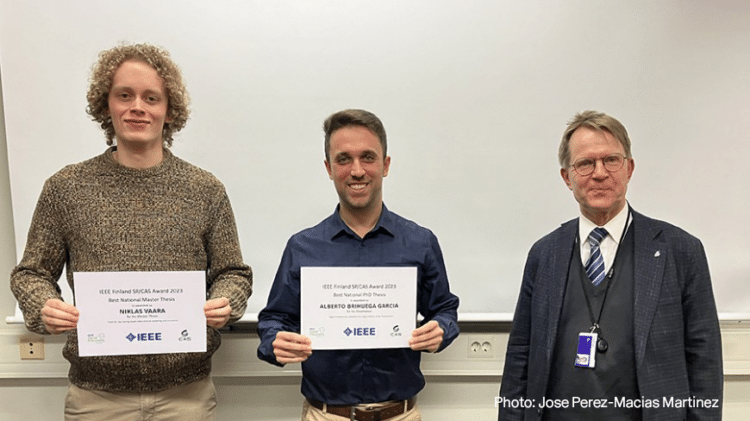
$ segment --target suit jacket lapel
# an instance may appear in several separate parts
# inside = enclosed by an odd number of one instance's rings
[[[551,363],[553,350],[556,342],[558,326],[566,288],[573,247],[577,244],[575,240],[578,234],[578,217],[562,225],[551,259],[551,264],[547,267],[550,272],[546,274],[545,279],[547,279],[547,301],[549,314],[547,332],[547,351],[548,349],[547,361]]]
[[[633,212],[633,230],[635,244],[634,251],[634,332],[636,368],[640,367],[644,357],[647,341],[655,311],[658,303],[668,250],[665,242],[660,239],[661,229],[656,226],[647,218],[637,212]]]

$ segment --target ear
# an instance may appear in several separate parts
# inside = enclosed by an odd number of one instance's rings
[[[628,160],[628,182],[629,182],[632,176],[634,170],[635,164],[634,160],[632,158]]]
[[[383,177],[387,177],[389,170],[391,160],[390,156],[387,156],[384,160],[383,173]]]
[[[561,168],[560,173],[565,183],[570,190],[572,190],[572,186],[570,178],[570,174],[566,168]]]
[[[329,176],[329,179],[333,180],[332,171],[330,163],[326,158],[324,161],[324,163],[325,167]]]

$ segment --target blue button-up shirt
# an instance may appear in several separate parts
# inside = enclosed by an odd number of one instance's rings
[[[276,365],[281,365],[276,361],[272,345],[278,331],[300,332],[300,267],[340,266],[407,266],[418,267],[417,309],[424,319],[423,324],[434,319],[445,332],[439,351],[445,348],[458,336],[457,311],[459,300],[450,290],[442,254],[436,237],[431,231],[392,213],[384,205],[379,221],[371,231],[361,239],[340,218],[338,209],[329,217],[317,225],[292,236],[287,244],[265,308],[259,313],[258,332],[262,341],[257,351],[259,358]],[[425,381],[420,369],[420,352],[406,348],[393,349],[317,350],[302,364],[303,377],[301,391],[305,397],[335,405],[347,405],[407,399],[417,394],[424,386]]]

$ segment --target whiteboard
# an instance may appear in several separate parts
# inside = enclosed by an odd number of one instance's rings
[[[333,211],[338,199],[324,168],[322,120],[342,108],[365,108],[382,118],[388,134],[392,168],[384,183],[384,198],[388,208],[433,230],[441,243],[453,292],[461,298],[461,314],[512,313],[527,252],[536,240],[579,212],[577,205],[560,177],[555,153],[566,123],[578,110],[597,109],[619,118],[630,132],[636,165],[628,196],[635,210],[674,223],[702,239],[707,250],[720,312],[746,312],[750,305],[750,249],[747,124],[750,120],[750,2],[553,0],[549,1],[349,1],[144,1],[120,3],[91,0],[0,0],[0,55],[16,243],[20,259],[33,210],[44,180],[64,166],[100,154],[105,148],[104,134],[85,115],[87,79],[98,52],[122,41],[153,43],[167,48],[183,71],[192,100],[192,117],[171,148],[175,154],[213,173],[226,185],[236,216],[244,258],[255,271],[255,286],[247,313],[256,314],[264,305],[286,241],[293,233],[317,223]]]

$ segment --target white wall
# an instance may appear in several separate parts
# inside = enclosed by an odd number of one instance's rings
[[[422,368],[427,376],[427,386],[418,398],[427,421],[495,420],[494,400],[499,388],[509,325],[505,323],[478,323],[467,327],[453,344],[441,354],[424,356]],[[282,421],[298,420],[302,400],[299,390],[299,374],[294,367],[279,369],[255,358],[258,340],[255,334],[228,332],[223,334],[223,344],[214,358],[214,377],[220,402],[219,411],[221,421],[237,420]],[[21,324],[0,324],[0,421],[61,419],[64,398],[67,387],[67,363],[61,354],[65,336],[45,336],[45,361],[20,361],[18,343],[21,338],[32,336]],[[750,405],[750,323],[723,321],[722,326],[725,373],[725,420],[745,421]],[[0,273],[8,274],[16,263],[5,152],[5,138],[2,121],[2,105],[0,101]],[[485,359],[468,359],[469,345],[474,338],[488,339],[493,343],[494,357]],[[8,288],[0,288],[0,309],[12,310],[15,302]]]
[[[507,323],[479,324],[473,332],[465,332],[442,354],[425,356],[423,367],[429,381],[419,399],[427,420],[496,420],[492,399],[498,392],[505,344]],[[258,340],[254,335],[243,333],[226,333],[222,347],[216,356],[214,374],[220,401],[221,420],[298,420],[301,402],[298,373],[276,369],[254,358]],[[0,323],[0,421],[60,419],[67,382],[66,378],[67,364],[60,354],[63,337],[46,337],[46,359],[42,361],[21,361],[18,352],[18,340],[29,334],[21,325]],[[746,420],[750,404],[750,329],[746,323],[723,321],[722,328],[725,368],[725,420]],[[747,179],[748,166],[739,167],[732,161],[727,166],[723,160],[737,151],[729,146],[745,139],[744,130],[740,130],[750,119],[741,118],[737,126],[728,127],[736,136],[733,140],[711,139],[707,132],[699,134],[702,141],[721,149],[716,155],[697,160],[693,154],[679,152],[672,158],[694,164],[684,168],[696,170],[697,175],[686,174],[686,179],[702,191],[711,190],[700,178],[706,175],[721,173],[726,169],[728,174],[721,177]],[[8,274],[17,261],[8,173],[8,163],[3,115],[0,109],[0,274]],[[636,187],[644,188],[647,180],[656,185],[655,189],[680,191],[681,185],[673,174],[657,172],[663,157],[644,154],[636,174],[643,174],[644,181]],[[637,151],[649,151],[649,138],[656,142],[659,136],[674,130],[689,131],[695,115],[687,114],[679,121],[664,122],[668,127],[660,129],[638,130]],[[627,123],[639,124],[638,119],[659,120],[658,114],[664,109],[688,107],[667,98],[662,104],[653,96],[650,102],[643,102],[635,95],[631,100],[643,107],[643,112],[633,112]],[[468,359],[467,352],[472,334],[491,338],[497,352],[494,358],[484,360]],[[550,137],[557,138],[566,117],[580,107],[572,105],[538,115],[539,123],[547,124]],[[315,145],[305,156],[306,160],[318,154],[320,133],[317,126],[326,112],[334,109],[315,109],[309,111],[309,135]],[[733,2],[689,2],[694,6],[705,5],[708,16],[714,8],[719,15],[732,14]],[[0,317],[13,314],[14,301],[8,287],[1,287],[0,295]],[[663,211],[665,218],[678,212],[682,220],[689,220],[688,213],[699,215],[702,211],[659,207],[643,195],[639,200]],[[74,107],[76,113],[83,114],[81,101],[85,78],[78,75],[71,79],[71,88],[78,99]],[[322,207],[328,212],[335,200],[332,189],[326,183],[321,164],[307,172],[320,171],[320,178],[310,181],[326,187],[331,205]],[[187,149],[205,150],[205,137],[193,136],[182,141]],[[84,121],[80,125],[92,135],[80,141],[87,144],[95,144],[101,140],[92,123]],[[735,21],[724,28],[736,38],[747,37],[746,28]],[[674,39],[675,44],[689,42],[701,44],[714,38],[711,34],[698,32],[688,41]],[[687,92],[696,86],[682,76],[668,85],[676,92],[682,85]],[[706,21],[696,20],[696,28],[721,28],[721,22],[707,16]],[[704,45],[706,51],[712,50],[733,60],[744,59],[721,49],[727,46]],[[555,192],[555,204],[565,207],[565,212],[569,214],[571,198]],[[540,159],[539,171],[554,171],[554,156]],[[68,144],[58,144],[47,138],[48,146],[55,151],[76,149]],[[527,87],[530,95],[543,99],[547,95],[542,87]],[[407,165],[415,165],[421,161],[418,154],[408,158],[403,155],[397,157]],[[59,128],[60,121],[38,121],[33,114],[28,116],[30,124],[52,124]],[[190,70],[195,76],[187,80],[191,86],[204,83],[196,70]],[[637,63],[620,63],[638,73],[644,71]],[[556,11],[547,10],[539,19],[554,20]],[[747,272],[736,273],[736,282],[747,282]],[[685,17],[676,10],[661,17],[673,15],[676,22]],[[3,8],[30,3],[2,1]],[[258,109],[250,117],[262,119],[266,110]],[[58,168],[38,167],[38,172],[49,174]],[[88,55],[82,62],[85,71],[94,59]],[[202,100],[199,107],[214,106],[217,101]],[[711,62],[701,64],[701,70],[710,73]],[[746,117],[748,108],[740,104],[739,113]],[[394,149],[403,151],[404,147],[395,145],[406,140],[394,140]],[[449,162],[433,151],[433,160]],[[701,202],[721,199],[707,194]],[[247,122],[248,116],[243,114],[231,117]],[[691,58],[683,55],[679,61],[688,65]],[[246,245],[251,249],[262,246],[248,241]],[[255,137],[248,130],[246,139],[265,140]],[[538,148],[547,153],[550,141]],[[180,52],[182,58],[200,52]],[[702,209],[710,204],[696,202],[696,207]],[[656,4],[652,2],[634,2],[639,6]],[[307,196],[299,209],[307,210]],[[661,81],[669,81],[671,76],[661,74]],[[517,110],[515,104],[509,104],[506,111]],[[240,187],[231,193],[238,195],[244,190]],[[35,182],[36,196],[42,183]],[[99,47],[104,48],[113,43],[108,40]],[[61,22],[48,21],[47,25],[61,25]],[[520,133],[533,127],[518,127]],[[747,82],[746,75],[734,80]],[[400,183],[392,173],[393,185]],[[666,195],[671,199],[677,193],[673,191]],[[722,74],[715,77],[727,78],[733,75]],[[79,160],[92,155],[88,151]],[[75,9],[77,13],[85,14],[85,10]],[[321,215],[311,215],[312,222]],[[269,283],[267,275],[260,282]],[[394,109],[391,115],[398,115],[398,109]],[[701,144],[695,138],[690,144]],[[743,183],[738,191],[746,191]],[[744,23],[747,15],[740,13]],[[660,4],[676,4],[668,2],[656,2]],[[748,42],[737,43],[745,47]],[[738,90],[748,89],[738,85]],[[25,239],[25,232],[18,235]],[[701,229],[707,226],[701,221]],[[535,159],[540,155],[529,155]]]
[[[193,100],[191,119],[172,147],[177,155],[216,174],[226,185],[236,213],[243,253],[256,274],[256,288],[247,308],[254,313],[263,307],[286,240],[295,232],[318,222],[332,212],[337,199],[323,166],[321,121],[330,113],[346,107],[368,108],[382,118],[389,136],[391,171],[384,183],[384,198],[389,208],[433,230],[441,241],[453,290],[462,298],[460,313],[512,313],[525,256],[534,241],[577,213],[577,206],[560,177],[556,156],[557,144],[568,119],[579,110],[595,108],[620,118],[632,136],[636,169],[627,195],[636,211],[674,223],[704,240],[721,312],[747,312],[750,307],[750,224],[742,224],[750,204],[746,183],[750,175],[746,122],[750,120],[750,53],[750,2],[743,0],[702,1],[496,0],[252,0],[192,1],[0,0],[0,46],[17,251],[24,247],[28,225],[44,179],[63,166],[92,157],[104,149],[103,134],[84,112],[88,73],[97,53],[123,40],[164,45],[182,68]],[[160,19],[144,18],[145,11]]]

